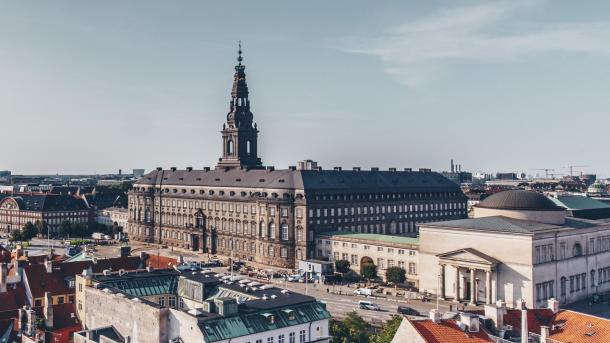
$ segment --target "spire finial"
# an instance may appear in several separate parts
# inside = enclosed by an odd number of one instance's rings
[[[238,43],[238,56],[237,60],[238,62],[238,66],[241,66],[241,62],[243,61],[241,45],[241,40],[239,40]]]

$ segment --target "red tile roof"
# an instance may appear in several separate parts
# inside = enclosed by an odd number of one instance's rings
[[[62,273],[57,272],[47,273],[45,265],[32,265],[24,267],[24,277],[27,281],[33,298],[40,298],[44,296],[45,292],[49,292],[53,295],[58,295],[74,293],[74,290],[69,288]]]
[[[52,306],[53,310],[53,330],[57,330],[67,328],[71,328],[76,326],[80,327],[81,324],[76,315],[76,309],[75,304],[66,303],[62,304],[57,304]]]
[[[540,334],[540,326],[545,325],[547,327],[552,320],[554,315],[551,309],[539,308],[541,309],[528,309],[527,313],[528,331]],[[507,313],[504,317],[504,324],[513,326],[513,332],[517,333],[521,333],[521,310],[513,309],[507,309]]]
[[[26,304],[26,295],[24,289],[19,285],[18,287],[14,288],[9,287],[6,293],[0,293],[0,312],[17,310]]]
[[[177,259],[164,256],[156,255],[148,255],[146,259],[146,266],[148,267],[152,267],[156,269],[163,269],[170,268],[176,265],[177,265]]]
[[[456,324],[455,320],[443,320],[439,323],[435,323],[430,320],[415,320],[407,319],[413,326],[424,340],[429,343],[487,343],[492,341],[484,331],[474,332],[465,332]]]
[[[561,310],[555,315],[551,324],[550,338],[560,342],[579,343],[606,343],[610,342],[610,320],[581,313],[569,310]]]

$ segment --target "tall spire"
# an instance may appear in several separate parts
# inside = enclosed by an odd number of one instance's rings
[[[238,49],[237,64],[235,68],[234,78],[231,93],[230,110],[227,116],[227,122],[223,126],[222,134],[223,142],[223,153],[216,168],[263,168],[261,160],[257,155],[257,144],[258,128],[253,122],[253,115],[250,109],[249,92],[246,80],[245,67],[242,63],[243,61],[241,41],[238,41]]]
[[[235,71],[233,85],[231,94],[233,103],[235,99],[242,99],[246,104],[248,95],[248,89],[246,81],[245,69],[245,65],[242,65],[243,58],[242,53],[241,41],[239,41],[238,46],[238,54],[237,61],[238,63],[235,67]],[[231,104],[234,105],[241,105],[241,100],[237,100],[237,104]]]

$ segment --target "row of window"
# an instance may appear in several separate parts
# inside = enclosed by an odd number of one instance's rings
[[[292,332],[288,334],[288,342],[286,342],[286,339],[285,334],[282,334],[278,335],[277,339],[277,343],[296,343],[296,332]],[[299,335],[299,343],[305,343],[306,341],[306,331],[304,330],[300,330]],[[275,338],[276,337],[272,336],[267,338],[265,342],[268,343],[275,343]],[[254,342],[257,343],[264,343],[262,339],[258,339]],[[245,342],[248,343],[252,343],[249,341]]]
[[[364,206],[337,208],[327,208],[309,209],[309,218],[324,218],[326,217],[364,215],[373,214],[408,213],[430,211],[443,211],[465,209],[467,205],[464,203],[452,202],[450,203],[418,204],[412,204],[408,205],[404,204],[397,205],[373,206]]]
[[[219,242],[219,247],[223,249],[240,251],[255,254],[257,253],[256,244],[255,242],[248,242],[229,239],[230,240],[221,239]],[[258,254],[262,256],[266,255],[274,258],[277,254],[278,249],[272,245],[268,245],[266,250],[263,243],[259,243]],[[288,255],[288,249],[285,247],[279,247],[279,256],[285,259]]]
[[[357,249],[360,245],[356,243],[351,243],[319,239],[317,244],[322,244],[329,245],[331,244],[336,247],[341,246],[345,248],[351,247],[353,249]],[[414,250],[397,249],[388,247],[388,248],[377,246],[376,249],[377,252],[384,252],[384,250],[391,254],[395,252],[400,255],[404,255],[407,251],[410,256],[416,255],[416,251]],[[363,250],[370,250],[371,246],[369,245],[363,245]]]

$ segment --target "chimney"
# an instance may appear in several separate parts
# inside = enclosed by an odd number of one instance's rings
[[[452,158],[451,160],[451,171],[453,174],[454,170],[454,162]]]
[[[404,168],[404,171],[407,172],[412,172],[412,168]]]
[[[353,167],[353,171],[359,171],[362,169],[359,167]]]
[[[390,167],[389,170],[391,172],[396,172],[397,169],[393,167]]]
[[[186,170],[189,172],[191,172],[193,169],[193,167],[189,167],[191,166],[187,167],[186,166]]]
[[[172,167],[169,169],[173,172],[174,172],[178,169],[176,167]]]
[[[7,272],[8,268],[6,263],[0,263],[0,294],[7,292]]]
[[[52,300],[51,293],[49,292],[45,292],[44,301],[44,314],[45,326],[48,328],[53,328],[53,315]]]
[[[460,314],[460,322],[466,327],[467,327],[468,332],[479,332],[479,320],[478,315],[463,312],[461,313]]]
[[[267,166],[266,169],[267,172],[273,172],[275,170],[274,166]]]
[[[335,172],[336,171],[341,171],[342,169],[342,167],[338,166],[333,168]]]
[[[377,167],[371,167],[371,171],[375,172],[379,171],[379,168]]]
[[[24,332],[26,335],[30,336],[34,335],[37,325],[36,323],[37,319],[36,313],[33,309],[27,308],[26,310],[25,308],[26,322],[26,326]]]
[[[552,298],[548,300],[548,308],[552,310],[553,313],[557,313],[559,310],[559,301],[554,298]]]
[[[548,339],[550,335],[550,330],[548,326],[541,325],[540,328],[540,342],[547,342]]]
[[[432,309],[429,314],[430,318],[431,321],[437,324],[441,322],[441,313],[435,309]]]
[[[522,308],[521,313],[521,343],[528,343],[528,335],[529,337],[527,314],[527,310]]]
[[[162,171],[162,167],[157,167],[156,170],[158,171]]]
[[[47,259],[44,263],[45,267],[47,273],[52,273],[53,269],[52,271],[52,261],[48,260]]]
[[[496,306],[492,305],[485,305],[484,309],[484,313],[486,317],[490,318],[493,323],[496,330],[498,331],[502,330],[503,326],[503,318],[506,310],[505,306],[504,308],[501,304]]]

